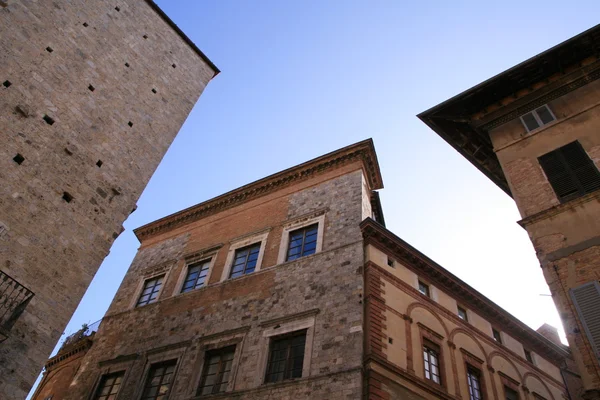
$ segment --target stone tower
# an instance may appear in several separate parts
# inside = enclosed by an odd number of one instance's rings
[[[207,84],[219,71],[211,62],[151,0],[87,1],[26,1],[0,0],[0,341],[0,397],[7,399],[23,398],[31,386],[113,242],[121,232],[123,222],[134,209],[139,196]]]
[[[600,121],[600,59],[598,51],[600,40],[600,24],[482,83],[423,113],[419,117],[515,200],[522,217],[519,223],[528,232],[559,313],[585,389],[584,399],[600,399],[600,256]]]

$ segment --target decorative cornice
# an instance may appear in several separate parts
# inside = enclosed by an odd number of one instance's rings
[[[489,132],[491,130],[515,119],[537,108],[569,93],[594,81],[600,78],[600,60],[572,73],[571,77],[576,74],[581,76],[571,81],[568,75],[563,77],[557,87],[540,96],[533,98],[529,97],[524,99],[524,104],[511,110],[507,110],[496,118],[481,125],[479,128]],[[536,92],[532,92],[533,97]]]
[[[363,169],[371,190],[383,188],[383,183],[372,139],[367,140],[351,145],[259,180],[214,198],[148,224],[134,230],[137,238],[141,241],[158,234],[223,211],[236,206],[282,189],[294,183],[300,182],[329,170],[336,169],[349,163],[359,161],[363,163]]]
[[[45,365],[46,370],[47,370],[64,361],[69,359],[75,355],[85,351],[86,353],[93,343],[92,337],[87,336],[75,343],[75,345],[67,347],[67,348],[60,352],[55,356],[49,359]]]
[[[503,330],[519,338],[529,347],[533,349],[539,354],[551,361],[558,362],[562,361],[569,353],[567,349],[558,346],[541,335],[507,312],[470,286],[398,237],[384,227],[367,217],[360,225],[366,244],[372,244],[391,254],[397,260],[416,273],[429,279],[436,285],[448,293],[452,293],[457,299],[462,300],[480,313],[492,323],[503,327]]]

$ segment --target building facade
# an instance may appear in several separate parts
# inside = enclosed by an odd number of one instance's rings
[[[561,379],[561,366],[569,356],[568,349],[533,331],[386,230],[377,192],[383,185],[372,141],[368,139],[247,185],[135,230],[141,246],[75,375],[64,399],[191,399],[196,398],[245,399],[486,399],[504,395],[506,386],[525,399],[560,400],[567,392]],[[481,391],[469,398],[468,365],[478,369]],[[431,348],[427,361],[438,369],[427,376],[423,348]],[[457,304],[464,308],[465,320],[457,316]],[[501,343],[494,340],[492,325],[498,329]]]
[[[583,381],[586,399],[600,399],[600,201],[600,133],[600,111],[598,107],[600,99],[600,59],[596,48],[600,38],[600,24],[540,54],[421,114],[420,118],[515,200],[522,217],[519,223],[529,234],[562,321],[578,369]]]
[[[26,1],[0,0],[0,183],[0,350],[0,397],[12,400],[25,397],[113,242],[122,230],[122,223],[133,210],[142,191],[205,87],[218,70],[151,0],[94,1]]]

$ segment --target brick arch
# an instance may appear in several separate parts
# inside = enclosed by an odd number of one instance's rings
[[[484,356],[485,362],[487,365],[491,365],[489,357],[479,340],[475,337],[472,333],[465,329],[460,327],[457,327],[451,332],[448,340],[454,342],[454,338],[457,334],[462,333],[473,340],[479,348]]]
[[[422,308],[430,312],[440,323],[445,332],[446,338],[450,338],[450,332],[447,327],[442,318],[437,314],[433,308],[426,304],[419,302],[413,302],[407,307],[406,314],[410,317],[411,317],[412,311],[417,308]]]
[[[501,352],[497,350],[494,350],[488,355],[489,359],[489,363],[491,367],[492,365],[492,360],[497,356],[502,358],[506,360],[514,369],[517,374],[521,384],[524,384],[524,379],[516,365],[516,364],[505,355]]]
[[[526,381],[528,377],[531,377],[537,379],[542,385],[546,390],[547,394],[549,395],[552,400],[556,400],[554,396],[546,383],[536,374],[532,372],[526,372],[523,376],[523,385],[527,386],[526,385]]]

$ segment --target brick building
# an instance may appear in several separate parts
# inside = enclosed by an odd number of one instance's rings
[[[422,120],[515,200],[522,217],[519,223],[528,232],[558,310],[586,392],[584,399],[600,399],[600,225],[600,135],[597,131],[600,127],[600,61],[598,50],[600,39],[600,24],[562,43],[418,115]]]
[[[134,231],[142,244],[67,391],[66,399],[190,399],[195,398],[246,399],[448,399],[469,398],[469,385],[480,385],[485,398],[517,392],[525,399],[560,400],[566,392],[561,375],[569,355],[568,348],[533,331],[387,230],[377,192],[383,185],[372,141],[366,140],[270,176],[151,223]],[[55,381],[52,385],[63,391],[64,382]],[[430,350],[424,360],[423,348]]]
[[[143,189],[205,87],[218,70],[151,0],[88,1],[27,1],[5,0],[0,3],[0,260],[0,399],[19,399],[26,395],[113,242],[122,230],[122,223],[133,210]]]

